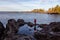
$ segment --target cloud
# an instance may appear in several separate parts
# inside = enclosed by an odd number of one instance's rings
[[[10,10],[14,11],[16,10],[19,11],[23,11],[35,9],[40,8],[47,9],[54,6],[58,4],[59,5],[60,5],[60,1],[58,0],[0,0],[0,11],[3,10],[1,11],[5,10],[8,11],[6,10],[12,11]]]

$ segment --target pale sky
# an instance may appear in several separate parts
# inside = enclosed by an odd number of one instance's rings
[[[28,9],[28,11],[33,9],[37,9],[41,8],[47,10],[49,8],[53,7],[57,5],[60,5],[60,0],[0,0],[0,11],[27,11]]]

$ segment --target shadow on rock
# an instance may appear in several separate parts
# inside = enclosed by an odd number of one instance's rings
[[[33,23],[29,22],[27,24],[29,27],[33,27],[35,25]]]
[[[44,28],[45,27],[45,29],[42,29],[40,32],[36,32],[34,36],[37,40],[60,40],[60,22],[51,22],[49,25],[39,25],[39,27],[41,27]],[[47,31],[46,29],[48,29]],[[46,27],[47,26],[47,27]],[[42,31],[43,30],[43,31]],[[45,30],[46,30],[46,31]]]
[[[2,23],[0,21],[0,40],[2,40],[4,37],[4,33],[5,29]]]
[[[43,28],[48,26],[48,24],[39,24],[38,27]]]
[[[23,19],[18,19],[17,21],[17,25],[20,26],[24,26],[25,23]]]

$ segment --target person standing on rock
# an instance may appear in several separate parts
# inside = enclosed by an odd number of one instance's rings
[[[36,33],[36,19],[34,19],[34,30]]]

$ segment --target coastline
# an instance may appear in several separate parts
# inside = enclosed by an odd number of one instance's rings
[[[32,14],[30,13],[42,14],[60,14],[60,13],[50,13],[44,12],[46,13],[40,12],[42,13],[38,12],[25,12],[13,11],[0,11],[0,13],[18,13],[16,14],[21,13],[25,13],[30,14],[28,13]]]
[[[17,21],[15,19],[9,19],[6,25],[6,28],[4,28],[3,24],[2,24],[2,22],[0,22],[0,26],[2,27],[0,29],[2,31],[0,35],[2,35],[2,36],[0,36],[1,37],[1,40],[3,38],[3,40],[8,40],[8,39],[11,39],[12,40],[12,39],[16,39],[17,38],[17,39],[21,39],[21,40],[25,38],[29,39],[29,40],[31,39],[32,40],[31,38],[35,37],[36,38],[36,40],[41,40],[42,39],[46,40],[47,38],[50,38],[48,40],[52,39],[51,37],[53,37],[54,40],[55,38],[60,40],[59,38],[60,38],[60,35],[59,32],[60,32],[60,22],[52,22],[48,24],[38,24],[38,27],[42,28],[42,30],[34,32],[34,36],[33,35],[31,36],[24,35],[22,34],[22,35],[20,35],[16,33],[18,32],[19,26],[20,28],[26,24],[27,24],[29,27],[33,27],[35,24],[32,23],[32,22],[26,22],[23,19],[19,19]],[[52,33],[50,33],[52,30],[53,34]],[[5,36],[7,34],[7,36]],[[12,29],[14,29],[12,30]],[[3,34],[2,33],[3,32]],[[37,25],[37,24],[36,24]],[[9,29],[8,29],[9,28]],[[47,35],[47,36],[46,36]],[[12,37],[12,38],[11,38]]]

